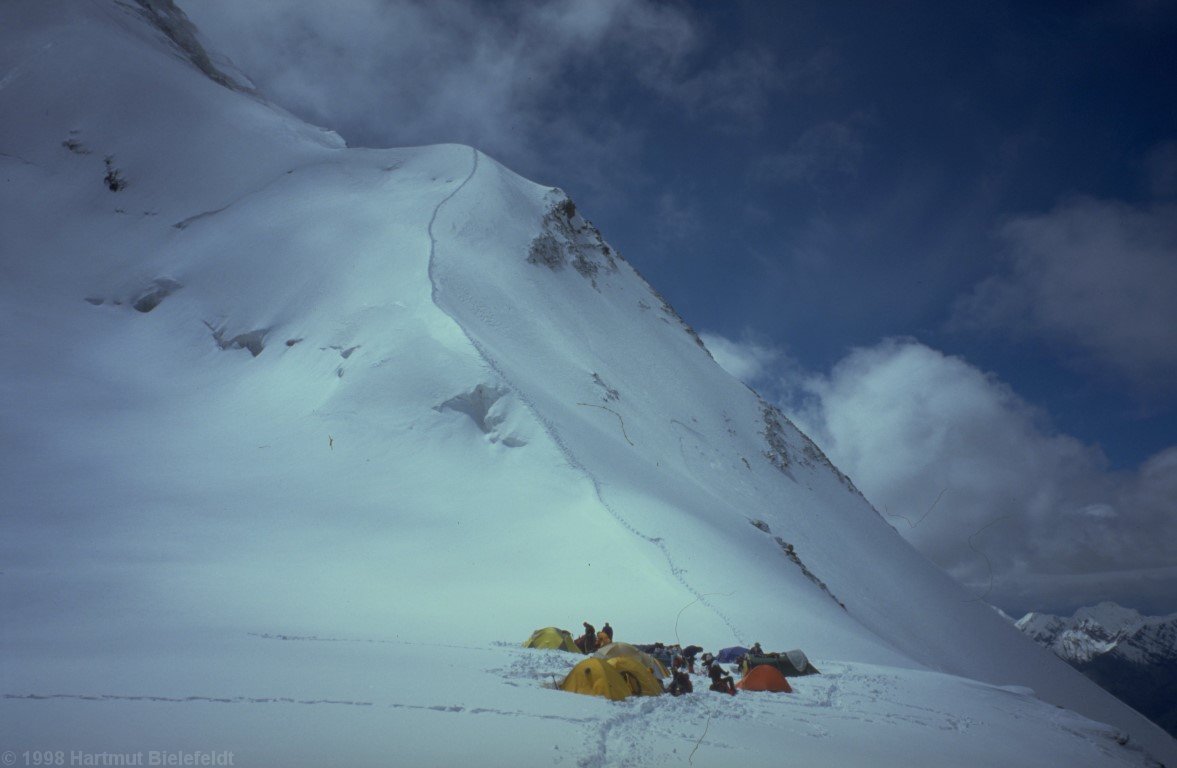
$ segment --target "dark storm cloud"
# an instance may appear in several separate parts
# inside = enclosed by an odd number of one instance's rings
[[[1038,336],[1071,349],[1080,350],[1095,363],[1147,390],[1177,390],[1177,229],[1177,205],[1162,204],[1140,207],[1114,202],[1083,198],[1063,204],[1046,214],[1016,218],[1003,226],[999,233],[1008,246],[1007,269],[986,280],[956,306],[956,324]]]

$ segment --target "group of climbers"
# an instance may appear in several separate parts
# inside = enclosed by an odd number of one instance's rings
[[[598,633],[590,622],[583,621],[584,633],[573,642],[582,653],[587,655],[613,642],[614,631],[607,620]]]
[[[793,692],[786,675],[819,674],[800,650],[777,653],[765,653],[758,642],[748,648],[730,647],[713,654],[696,645],[634,645],[615,641],[613,628],[607,621],[598,633],[590,622],[584,621],[584,633],[574,640],[569,632],[553,627],[536,630],[524,646],[536,648],[549,648],[581,653],[591,657],[574,666],[560,686],[563,690],[601,696],[616,700],[632,695],[655,695],[666,692],[678,696],[695,692],[691,675],[702,674],[710,681],[709,690],[734,696],[739,689],[760,691]],[[725,668],[725,663],[744,673],[738,683]],[[702,665],[696,672],[696,658]]]
[[[695,674],[694,655],[702,649],[697,646],[688,646],[698,650],[689,655],[675,655],[672,661],[671,675],[673,680],[666,690],[673,696],[677,696],[693,692],[693,686],[690,675]],[[705,652],[701,658],[703,674],[707,675],[711,681],[710,690],[735,695],[737,691],[733,677],[727,673],[711,654]]]

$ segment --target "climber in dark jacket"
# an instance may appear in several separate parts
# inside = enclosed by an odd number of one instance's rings
[[[673,696],[677,696],[687,693],[693,692],[693,686],[686,668],[685,660],[680,656],[675,656],[672,661],[672,681],[667,691]]]
[[[575,641],[577,645],[585,655],[591,654],[597,650],[596,630],[589,622],[583,622],[584,634]]]
[[[695,673],[695,656],[704,649],[702,647],[695,645],[690,645],[680,651],[687,664],[688,671],[693,674]]]
[[[735,695],[737,691],[733,679],[730,675],[725,674],[721,666],[717,663],[713,663],[708,668],[708,673],[712,681],[710,690]]]

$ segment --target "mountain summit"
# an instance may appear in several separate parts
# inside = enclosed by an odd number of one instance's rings
[[[783,750],[811,764],[858,764],[870,749],[877,765],[908,764],[913,754],[960,764],[1148,765],[1147,755],[1177,763],[1173,739],[1021,635],[910,548],[790,419],[720,369],[692,330],[558,189],[530,183],[470,146],[359,150],[267,102],[205,50],[172,4],[23,0],[0,5],[0,265],[3,518],[1,748],[118,754],[234,750],[241,764],[643,764],[691,755],[694,765],[776,765]],[[595,702],[549,689],[567,659],[517,647],[537,626],[609,619],[623,639],[804,649],[825,673],[788,699],[742,694],[725,710],[706,698]]]
[[[1039,613],[1029,613],[1015,623],[1018,628],[1137,710],[1148,716],[1171,733],[1177,732],[1177,699],[1173,693],[1177,688],[1177,615],[1146,616],[1108,601],[1094,606],[1080,608],[1069,618]]]

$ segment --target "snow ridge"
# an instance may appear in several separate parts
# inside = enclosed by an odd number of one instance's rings
[[[641,531],[616,510],[605,497],[600,479],[582,462],[576,457],[553,423],[542,414],[531,399],[512,383],[487,349],[465,328],[456,315],[448,310],[440,297],[440,284],[435,272],[437,241],[434,229],[438,216],[445,204],[455,197],[474,177],[478,170],[480,152],[472,147],[473,159],[470,172],[462,182],[436,205],[433,211],[427,230],[430,241],[428,276],[430,280],[433,303],[456,324],[484,362],[498,378],[538,421],[571,467],[582,475],[591,483],[596,497],[605,510],[624,528],[638,538],[658,548],[666,560],[670,573],[687,590],[696,597],[696,602],[708,608],[728,627],[737,643],[746,643],[744,634],[727,615],[707,599],[708,595],[688,582],[684,576],[685,569],[677,564],[664,540]]]
[[[255,89],[240,82],[213,63],[207,51],[198,39],[198,32],[185,13],[171,0],[135,0],[145,18],[171,41],[189,61],[213,81],[231,90],[256,95]]]

